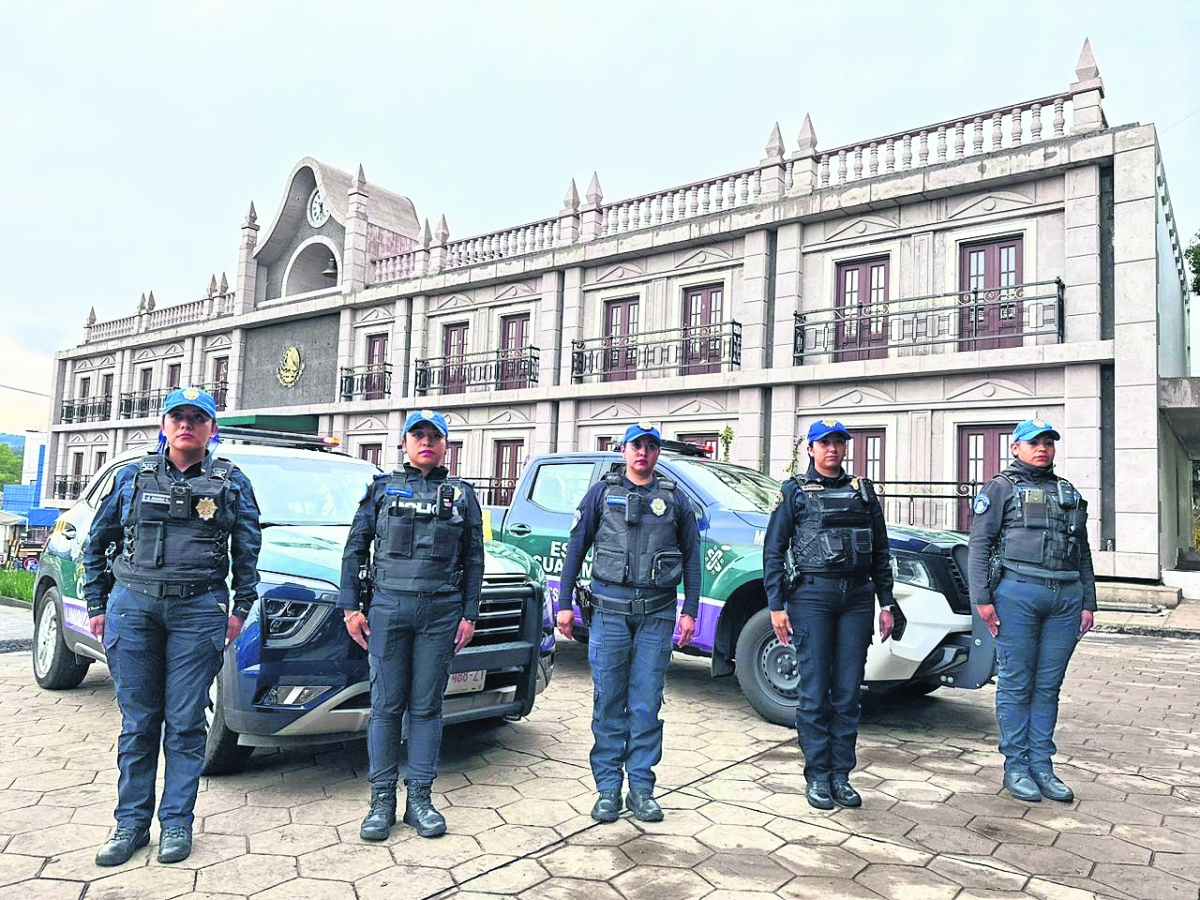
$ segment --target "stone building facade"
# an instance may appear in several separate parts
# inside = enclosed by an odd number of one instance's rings
[[[1181,251],[1155,128],[1106,122],[1100,74],[1086,43],[1067,91],[830,149],[821,148],[808,118],[790,152],[776,126],[760,161],[738,172],[613,203],[594,176],[581,198],[572,182],[558,213],[539,222],[454,241],[445,222],[421,224],[409,200],[307,157],[294,167],[273,220],[260,226],[253,204],[242,228],[236,284],[213,281],[204,299],[160,309],[147,297],[134,317],[88,324],[84,343],[58,354],[50,448],[51,491],[63,505],[101,462],[126,447],[155,439],[160,398],[174,384],[205,384],[225,407],[224,421],[333,434],[349,452],[395,467],[400,426],[409,409],[436,406],[451,423],[451,465],[502,505],[524,460],[536,453],[605,447],[629,420],[652,419],[671,437],[712,444],[732,460],[780,476],[806,458],[795,440],[812,418],[836,416],[854,431],[852,467],[884,484],[890,519],[939,528],[966,528],[966,496],[1004,465],[1011,426],[1035,414],[1053,422],[1063,435],[1058,465],[1090,501],[1097,572],[1103,576],[1156,581],[1190,539],[1190,456],[1199,451],[1189,409],[1154,412],[1188,374],[1188,298]]]

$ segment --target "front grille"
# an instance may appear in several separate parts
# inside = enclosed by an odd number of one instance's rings
[[[960,544],[954,547],[948,560],[948,568],[952,578],[957,596],[949,598],[954,612],[964,614],[971,612],[969,586],[964,573],[968,570],[968,545]]]
[[[535,592],[524,576],[487,576],[482,589],[479,615],[471,647],[478,647],[520,641],[523,631],[523,616],[527,607],[536,613],[534,606]]]

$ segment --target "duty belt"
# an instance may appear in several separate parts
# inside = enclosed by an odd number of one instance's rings
[[[1067,573],[1076,575],[1074,577],[1059,579],[1042,576],[1030,575],[1016,572],[1009,569],[1005,569],[1002,577],[1005,579],[1010,579],[1018,582],[1029,583],[1049,588],[1058,587],[1068,583],[1072,583],[1079,580],[1077,573]]]
[[[847,589],[861,587],[870,581],[870,575],[866,573],[816,573],[800,572],[794,586],[807,585],[825,585],[829,582],[839,581],[844,582]]]
[[[605,612],[628,616],[637,615],[650,615],[674,607],[676,603],[676,597],[672,595],[663,597],[649,598],[620,599],[608,597],[593,593],[592,598],[592,604],[595,608]]]
[[[184,599],[219,590],[227,590],[226,584],[222,582],[172,584],[168,583],[143,583],[118,579],[118,583],[127,589],[156,598],[177,598]]]

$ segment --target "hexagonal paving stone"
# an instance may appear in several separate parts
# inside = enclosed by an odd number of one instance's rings
[[[454,834],[476,835],[503,825],[504,821],[496,810],[489,809],[478,809],[463,807],[446,806],[440,810],[447,822],[448,832]]]
[[[30,856],[46,856],[56,853],[88,847],[96,848],[107,839],[111,829],[101,826],[74,824],[68,823],[14,835],[5,849],[6,853]]]
[[[773,891],[791,879],[794,875],[789,870],[770,858],[765,859],[746,854],[734,853],[718,853],[705,860],[694,868],[695,872],[715,888],[733,891]]]
[[[57,860],[53,859],[48,863],[43,857],[28,856],[4,853],[0,855],[0,886],[11,884],[35,877],[45,864],[47,868],[46,878],[60,878],[65,876],[50,871]],[[95,868],[93,863],[92,874],[94,876]],[[94,858],[94,850],[90,853]],[[85,853],[90,851],[81,851]]]
[[[1055,844],[1057,848],[1097,862],[1105,862],[1117,864],[1148,864],[1150,860],[1150,851],[1112,836],[1102,836],[1083,834],[1066,834],[1060,836]]]
[[[844,900],[879,900],[880,895],[861,885],[839,879],[822,877],[797,877],[780,888],[776,893],[787,900]]]
[[[1117,825],[1112,828],[1112,836],[1137,846],[1161,853],[1187,853],[1194,852],[1196,848],[1196,840],[1187,836],[1161,827]]]
[[[241,835],[232,835],[197,833],[194,837],[193,851],[187,859],[179,863],[171,864],[174,868],[187,868],[197,870],[241,856],[247,852],[248,839]],[[152,834],[150,866],[158,866],[153,854],[157,852],[154,842],[157,838]]]
[[[1130,794],[1124,799],[1127,803],[1165,815],[1178,816],[1193,814],[1197,808],[1195,800],[1175,796],[1142,794]],[[43,804],[47,801],[43,799]]]
[[[744,804],[752,804],[760,802],[771,796],[771,792],[765,788],[751,781],[722,780],[710,780],[704,784],[702,788],[703,793],[717,801],[728,801]]]
[[[1091,816],[1115,824],[1158,825],[1162,819],[1162,815],[1153,811],[1119,802],[1081,800],[1077,807],[1080,811]]]
[[[928,868],[951,881],[972,889],[1010,892],[1021,891],[1030,879],[1030,876],[987,856],[967,856],[955,854],[935,857],[929,864]]]
[[[816,847],[793,843],[776,850],[771,856],[795,875],[803,877],[851,879],[868,864],[859,857],[839,847]]]
[[[697,808],[700,814],[714,824],[724,824],[760,827],[777,818],[772,813],[762,812],[731,803],[717,802],[708,802]]]
[[[884,865],[870,865],[855,877],[858,883],[892,900],[950,900],[961,890],[961,886],[943,877],[932,870],[908,866]]]
[[[510,824],[553,827],[573,817],[577,814],[574,808],[568,803],[561,800],[523,799],[499,809],[500,814],[504,821]]]
[[[255,900],[356,900],[356,894],[353,886],[345,882],[297,878],[254,895]]]
[[[762,828],[738,825],[712,825],[696,834],[696,838],[707,846],[717,851],[745,851],[761,853],[769,853],[785,844],[782,839]]]
[[[35,805],[42,795],[39,791],[22,791],[9,788],[0,792],[0,813]]]
[[[394,900],[398,897],[415,900],[432,896],[453,886],[454,882],[448,871],[417,866],[394,866],[356,881],[354,886],[358,900]]]
[[[451,875],[457,884],[463,883],[513,862],[515,858],[509,856],[489,854],[480,854],[465,862],[451,869]],[[455,900],[460,896],[456,893]]]
[[[612,884],[624,897],[639,900],[698,900],[712,891],[712,886],[689,870],[666,867],[642,866],[624,873],[613,880]]]
[[[363,803],[337,799],[324,799],[294,807],[291,812],[292,822],[296,824],[336,826],[358,821],[365,817],[367,809]]]
[[[1092,876],[1093,880],[1130,896],[1150,900],[1193,900],[1197,895],[1195,883],[1167,872],[1138,865],[1101,864],[1097,865]]]
[[[204,818],[204,832],[249,835],[279,827],[290,823],[289,809],[274,807],[258,807],[252,816],[243,809],[237,809]]]
[[[474,836],[485,852],[521,856],[539,850],[557,842],[559,836],[551,829],[542,827],[505,824]]]
[[[249,836],[250,852],[257,853],[293,856],[304,854],[338,842],[339,838],[336,829],[328,826],[290,824]]]
[[[390,847],[391,855],[398,865],[426,866],[444,869],[451,869],[481,854],[481,849],[475,838],[465,835],[447,834],[435,840],[412,840]]]
[[[933,855],[927,851],[915,848],[890,840],[883,840],[860,836],[851,836],[839,848],[871,863],[922,866],[928,863]]]
[[[880,783],[877,788],[878,792],[899,800],[933,802],[942,802],[949,798],[952,792],[946,788],[930,782],[906,780],[887,780]]]
[[[522,797],[528,799],[540,799],[564,801],[593,791],[591,784],[586,784],[580,779],[545,777],[521,784],[518,790]]]
[[[519,900],[579,900],[583,897],[593,900],[623,900],[620,894],[607,884],[568,878],[557,877],[545,881],[519,894]],[[485,896],[490,900],[494,900],[494,895],[480,895]],[[454,900],[460,900],[463,895],[459,893]]]
[[[708,828],[713,827],[713,823],[704,817],[698,810],[691,809],[675,810],[666,815],[662,822],[654,823],[638,823],[638,828],[648,833],[658,834],[695,835]]]
[[[196,878],[196,873],[191,870],[157,866],[153,867],[138,867],[92,881],[87,888],[88,895],[101,900],[117,900],[121,898],[136,898],[140,900],[164,900],[190,893]]]
[[[1107,834],[1114,829],[1111,823],[1088,815],[1077,809],[1073,809],[1057,804],[1041,804],[1029,810],[1024,817],[1025,821],[1037,824],[1059,833]]]
[[[1000,845],[993,855],[998,858],[1030,874],[1050,876],[1075,876],[1086,877],[1092,869],[1092,861],[1057,848],[1034,845],[1008,843]]]
[[[1154,867],[1178,876],[1192,882],[1200,882],[1200,854],[1193,852],[1155,852],[1153,859]],[[1196,894],[1200,898],[1200,889]]]
[[[458,883],[470,891],[506,895],[517,894],[545,881],[549,876],[545,870],[537,861],[529,859],[520,859],[510,864],[501,866],[469,879],[459,879]],[[394,900],[394,898],[381,898],[379,900]]]
[[[975,833],[959,826],[943,826],[921,823],[908,832],[905,839],[936,853],[956,853],[988,855],[996,848],[998,842],[981,834]]]
[[[300,875],[307,878],[337,880],[352,882],[371,874],[391,867],[395,862],[387,846],[345,842],[301,855],[296,860]]]
[[[900,838],[912,828],[913,824],[910,820],[875,807],[865,807],[858,809],[838,809],[832,818],[853,833],[877,838],[890,839]]]
[[[470,786],[448,792],[445,796],[448,803],[460,807],[491,809],[497,809],[520,800],[521,796],[515,788],[505,785],[470,785]]]
[[[552,851],[538,860],[552,877],[572,878],[593,881],[607,881],[619,874],[633,867],[634,863],[621,849],[613,847],[590,847],[569,845]]]
[[[1003,817],[991,817],[981,816],[973,819],[968,825],[968,829],[995,841],[1030,844],[1053,845],[1057,836],[1056,832],[1030,821]]]
[[[29,805],[0,813],[0,833],[16,835],[70,822],[72,815],[71,810],[60,808],[44,808],[39,805]]]
[[[813,846],[837,846],[844,842],[851,834],[850,830],[832,818],[815,821],[800,821],[784,817],[777,817],[766,825],[767,830],[779,836],[789,843]]]
[[[278,856],[247,854],[237,858],[221,862],[196,872],[196,888],[203,891],[232,893],[246,895],[264,890],[297,877],[297,862],[293,858]]]

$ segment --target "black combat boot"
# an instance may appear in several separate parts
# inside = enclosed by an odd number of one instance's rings
[[[396,784],[392,782],[372,786],[372,792],[369,812],[360,827],[360,839],[367,841],[383,841],[388,838],[391,826],[395,824],[397,803]]]
[[[404,823],[415,828],[419,836],[429,838],[445,834],[447,829],[444,817],[433,807],[431,799],[432,784],[421,784],[405,781],[407,792],[406,807],[403,819]]]

